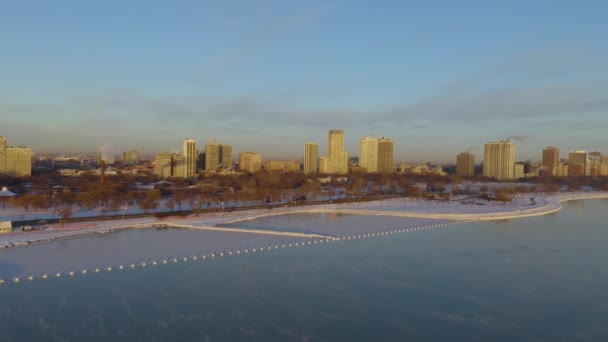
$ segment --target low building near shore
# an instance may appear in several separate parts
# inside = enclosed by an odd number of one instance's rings
[[[0,221],[0,234],[3,233],[8,233],[12,232],[12,222],[10,221]]]

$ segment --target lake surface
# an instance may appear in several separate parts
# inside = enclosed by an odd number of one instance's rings
[[[607,200],[586,200],[563,204],[565,209],[555,215],[507,221],[465,224],[363,240],[352,240],[215,259],[75,277],[2,285],[0,291],[0,341],[224,341],[231,340],[290,341],[399,341],[410,340],[589,341],[608,340],[608,230],[605,212],[608,207]]]

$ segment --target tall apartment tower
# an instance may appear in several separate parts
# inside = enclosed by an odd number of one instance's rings
[[[365,167],[367,172],[378,172],[378,139],[371,137],[367,136],[360,140],[359,149],[359,166]]]
[[[2,136],[0,136],[0,174],[8,174],[7,170],[6,169],[6,159],[8,144],[8,142],[6,138]]]
[[[4,174],[16,177],[24,177],[31,176],[32,164],[32,159],[33,153],[31,149],[26,147],[16,147],[8,146],[8,142],[6,138],[0,135],[0,174]]]
[[[309,174],[318,172],[318,144],[310,142],[304,144],[304,173]]]
[[[393,156],[394,142],[388,138],[383,137],[378,140],[377,165],[377,171],[381,173],[390,173],[394,172],[394,161]]]
[[[484,145],[483,175],[486,177],[492,177],[501,180],[514,179],[515,152],[514,145],[509,139],[496,142],[489,142]]]
[[[214,171],[220,167],[220,145],[214,140],[212,140],[205,145],[205,171]]]
[[[559,173],[559,167],[560,163],[559,158],[559,148],[551,146],[547,147],[543,150],[542,160],[542,164],[546,176],[557,176]]]
[[[239,155],[239,167],[241,171],[245,171],[249,172],[254,173],[261,170],[262,164],[262,159],[261,154],[256,153],[252,152],[241,152]]]
[[[588,176],[590,173],[590,164],[588,158],[587,152],[583,150],[577,151],[571,151],[569,154],[569,176]]]
[[[222,169],[231,169],[232,167],[232,145],[220,144],[220,158],[219,162]]]
[[[183,155],[185,159],[184,166],[184,177],[186,178],[193,177],[196,173],[197,169],[196,165],[198,154],[196,148],[196,143],[194,139],[188,139],[190,138],[184,140],[183,145]]]
[[[474,154],[466,152],[462,152],[457,155],[456,170],[456,175],[461,176],[474,176]]]
[[[333,129],[335,130],[329,130],[328,143],[329,173],[344,174],[348,173],[348,153],[344,149],[344,130]]]

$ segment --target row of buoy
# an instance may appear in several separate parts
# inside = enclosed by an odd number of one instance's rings
[[[331,238],[310,240],[299,242],[292,242],[281,244],[275,244],[274,246],[247,248],[242,250],[214,253],[207,255],[187,257],[168,259],[163,259],[160,261],[142,262],[138,264],[132,263],[128,265],[119,265],[115,268],[121,271],[127,268],[134,269],[138,267],[144,268],[149,265],[156,266],[161,264],[166,265],[170,263],[187,262],[190,260],[194,261],[220,257],[252,253],[259,251],[268,251],[302,246],[307,245],[349,240],[370,238],[408,232],[418,231],[441,227],[470,221],[455,221],[432,225],[417,227],[403,228],[386,231],[353,235]],[[104,268],[98,267],[93,269],[93,273],[111,272],[115,269],[111,265]],[[74,271],[70,271],[65,274],[70,277],[73,277],[78,273]],[[12,279],[13,283],[20,283],[23,279],[16,277]],[[31,275],[24,279],[31,282],[37,278]],[[43,273],[39,278],[45,280],[49,278],[49,275]],[[82,275],[87,275],[89,272],[86,268],[79,272]],[[59,272],[55,274],[55,278],[61,278],[64,274]],[[5,280],[0,278],[0,285],[6,284]]]

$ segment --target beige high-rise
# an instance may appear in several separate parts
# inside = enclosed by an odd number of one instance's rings
[[[310,142],[309,143],[305,143],[304,148],[304,173],[310,174],[318,172],[318,144]]]
[[[185,178],[193,177],[196,173],[196,163],[198,155],[196,149],[196,143],[194,139],[185,139],[183,145],[183,155],[185,159],[184,164],[183,170]]]
[[[219,162],[222,169],[231,169],[232,167],[232,145],[220,144],[220,158]]]
[[[371,173],[374,172],[378,172],[378,139],[368,136],[367,136],[360,140],[359,149],[359,166],[366,168],[366,171]]]
[[[515,155],[514,144],[509,140],[502,140],[504,141],[493,142],[489,142],[484,145],[483,176],[495,178],[498,180],[514,179],[514,165]]]
[[[32,166],[32,161],[33,153],[31,149],[26,147],[16,147],[8,146],[8,142],[6,138],[0,135],[0,174],[4,174],[15,177],[26,177],[31,176]]]
[[[394,144],[392,140],[388,138],[383,137],[378,140],[378,148],[377,167],[377,171],[381,173],[390,173],[394,172],[394,163],[393,154]]]
[[[326,173],[345,174],[348,172],[348,153],[344,149],[344,131],[342,130],[335,129],[329,131],[328,142],[328,155],[327,168]]]
[[[459,176],[474,176],[474,155],[470,153],[466,152],[462,152],[457,155],[456,170],[456,174]]]
[[[232,145],[220,144],[215,141],[216,140],[212,140],[205,145],[205,171],[214,171],[219,168],[224,169],[232,169]]]
[[[205,145],[205,171],[213,171],[217,170],[220,166],[220,145],[214,140],[212,140]]]
[[[252,152],[241,152],[239,155],[239,167],[241,171],[245,171],[249,172],[254,173],[261,170],[262,164],[262,158],[261,154],[256,153]]]
[[[542,164],[544,171],[544,175],[549,176],[557,176],[559,172],[559,168],[560,164],[559,159],[559,148],[551,146],[547,147],[543,150],[542,160]]]

